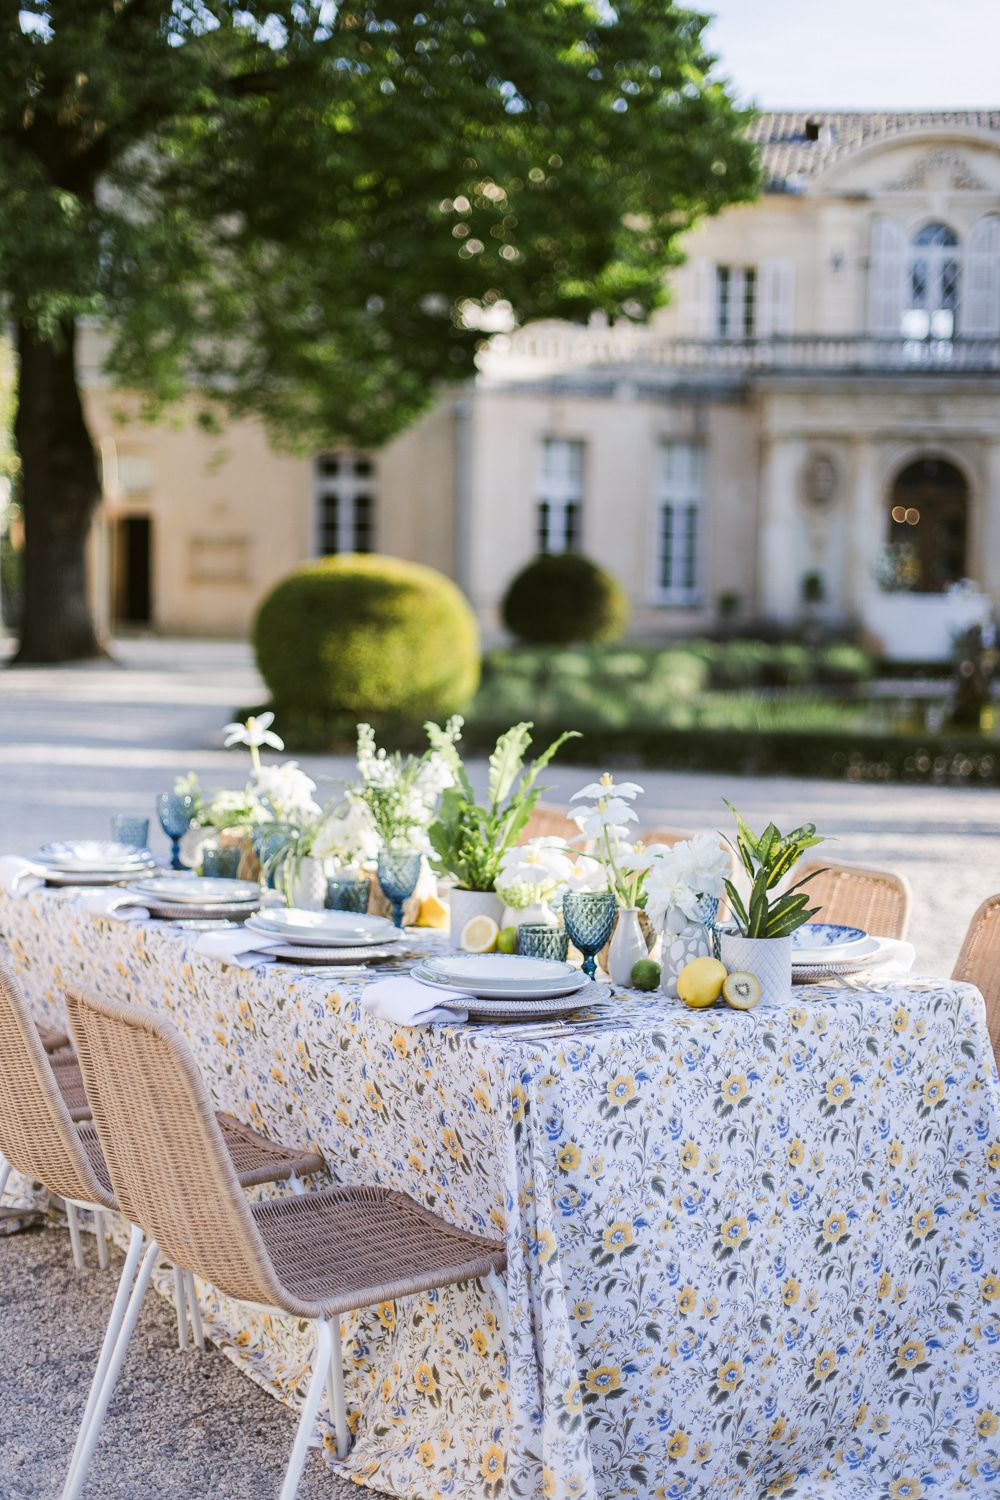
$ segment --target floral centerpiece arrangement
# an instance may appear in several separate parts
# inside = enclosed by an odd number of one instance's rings
[[[808,895],[802,888],[819,873],[818,868],[779,892],[803,854],[824,840],[811,822],[783,835],[771,821],[759,835],[755,834],[728,800],[726,804],[736,821],[737,835],[734,848],[750,889],[742,893],[731,878],[726,880],[725,887],[737,929],[720,933],[720,956],[727,969],[752,974],[775,999],[787,994],[791,986],[792,934],[817,914],[818,908],[810,908]]]
[[[662,932],[661,987],[666,995],[677,997],[677,977],[685,964],[696,958],[712,956],[710,930],[730,871],[730,860],[726,851],[713,834],[702,834],[669,846],[653,846],[647,851],[644,891],[647,915],[655,930]]]
[[[496,893],[503,904],[500,925],[504,927],[535,923],[555,926],[560,922],[559,911],[564,894],[569,890],[596,890],[606,885],[600,867],[557,837],[540,837],[510,848],[502,856],[496,878]]]
[[[427,726],[432,743],[450,763],[452,781],[442,791],[440,807],[428,833],[435,856],[434,867],[439,873],[451,876],[457,884],[452,893],[452,936],[457,940],[470,919],[482,915],[501,920],[504,901],[498,890],[505,859],[514,849],[542,793],[537,778],[567,739],[575,737],[575,732],[564,733],[528,765],[524,759],[531,742],[532,723],[522,721],[500,736],[489,758],[486,797],[480,802],[455,747],[456,734],[449,743],[434,726]],[[505,876],[507,886],[539,884],[529,879],[526,883]]]

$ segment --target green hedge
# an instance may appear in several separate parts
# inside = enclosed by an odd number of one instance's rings
[[[395,558],[348,554],[304,566],[277,585],[261,604],[252,633],[258,664],[281,718],[293,712],[307,722],[325,722],[334,726],[364,719],[382,723],[404,720],[440,719],[467,706],[478,685],[480,665],[478,634],[471,608],[456,585],[435,570]]]
[[[574,553],[540,555],[513,578],[504,595],[501,610],[504,625],[517,639],[534,644],[564,645],[573,642],[591,643],[616,640],[624,634],[629,618],[629,606],[624,590],[612,575],[587,558]]]

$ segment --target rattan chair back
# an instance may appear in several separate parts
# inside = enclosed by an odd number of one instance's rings
[[[7,1162],[26,1178],[37,1181],[57,1195],[71,1201],[115,1207],[109,1183],[97,1175],[95,1164],[84,1148],[78,1126],[74,1124],[33,1019],[12,971],[0,962],[0,1150]]]
[[[248,1302],[275,1304],[283,1297],[258,1229],[245,1200],[211,1102],[189,1046],[171,1022],[138,1008],[71,990],[66,995],[67,1010],[96,1127],[122,1213],[158,1244],[167,1257],[225,1292]]]
[[[797,865],[791,876],[793,882],[799,881],[811,871],[819,871],[804,889],[811,907],[819,908],[815,920],[859,927],[877,936],[901,939],[907,935],[912,893],[906,879],[889,871],[857,865],[835,864],[817,859]]]
[[[580,828],[569,816],[567,811],[550,805],[538,804],[533,810],[519,839],[519,845],[540,837],[559,838],[567,841],[578,840],[581,836]]]
[[[969,926],[953,971],[953,979],[974,983],[984,995],[987,1025],[998,1068],[1000,1068],[1000,893],[986,899],[977,910]]]

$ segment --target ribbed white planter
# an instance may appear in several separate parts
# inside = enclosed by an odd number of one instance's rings
[[[721,960],[730,972],[738,971],[753,974],[761,984],[761,998],[764,1003],[781,1004],[790,999],[792,976],[792,938],[748,938],[739,933],[723,931],[719,934]]]
[[[322,910],[325,906],[327,873],[326,862],[312,857],[306,857],[302,861],[292,886],[292,905],[299,909]]]
[[[456,887],[450,891],[451,939],[454,946],[458,945],[464,927],[472,918],[482,915],[489,916],[500,925],[503,912],[503,902],[495,892],[474,891]]]

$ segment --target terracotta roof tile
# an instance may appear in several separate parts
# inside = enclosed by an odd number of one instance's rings
[[[876,141],[902,137],[915,131],[941,127],[968,128],[996,132],[1000,140],[1000,110],[966,111],[917,111],[892,113],[824,111],[761,112],[751,123],[749,134],[760,146],[762,159],[772,191],[793,191],[821,170],[852,151]]]

